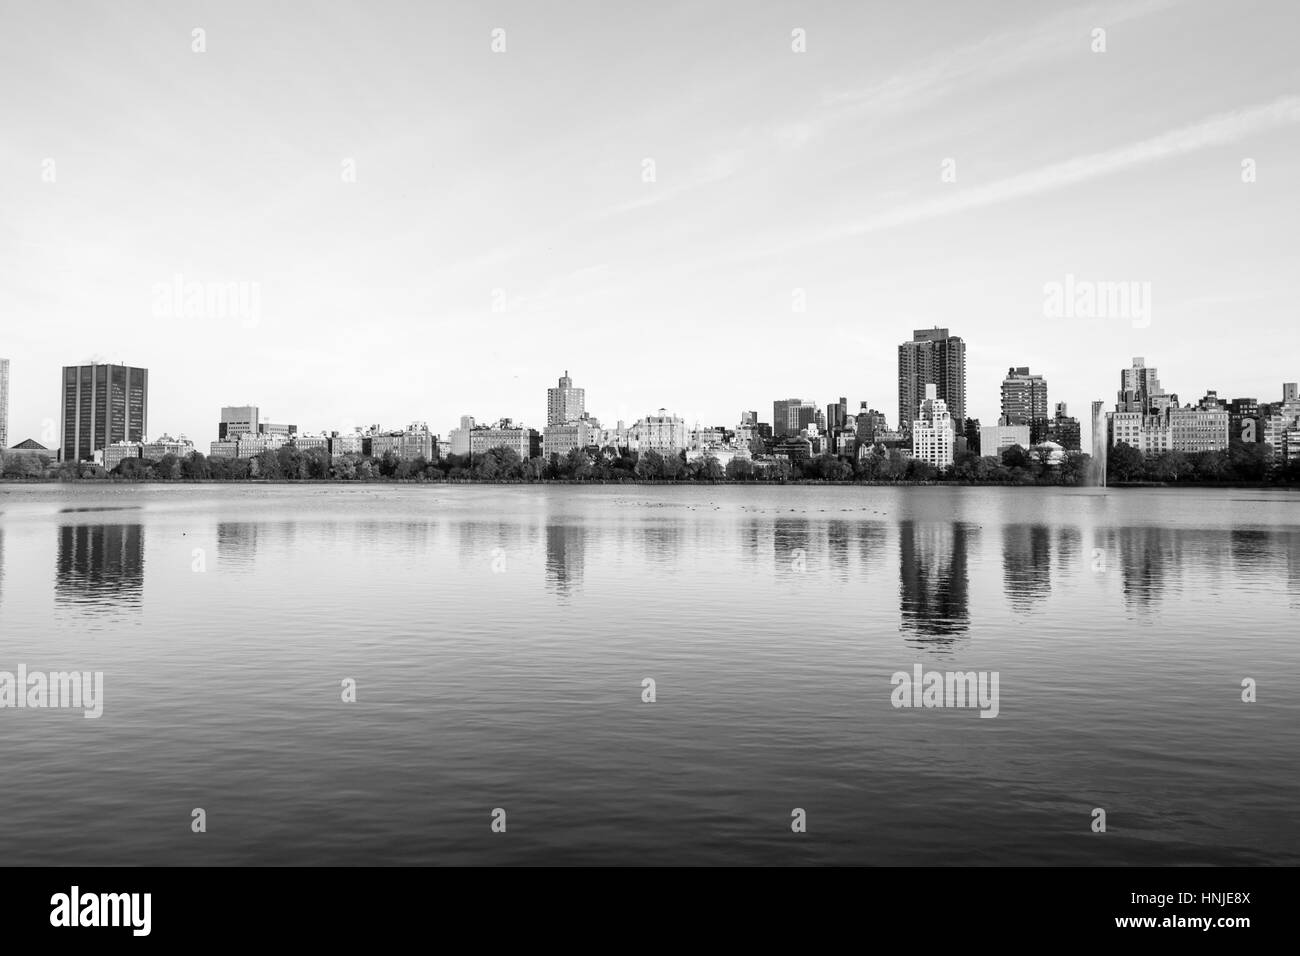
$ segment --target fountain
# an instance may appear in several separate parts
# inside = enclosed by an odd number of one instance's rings
[[[1103,408],[1104,402],[1095,400],[1092,404],[1092,453],[1089,469],[1088,481],[1090,486],[1099,487],[1106,487],[1108,440],[1106,417]]]

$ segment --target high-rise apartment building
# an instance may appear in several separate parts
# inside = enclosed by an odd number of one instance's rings
[[[122,365],[91,365],[63,367],[61,386],[61,461],[91,461],[96,453],[119,441],[142,442],[147,432],[148,370]]]
[[[1159,382],[1156,369],[1146,367],[1143,357],[1134,357],[1132,367],[1121,371],[1121,388],[1117,397],[1116,412],[1138,413],[1143,415],[1162,413],[1169,408],[1178,406],[1178,396],[1174,394],[1165,394]]]
[[[1154,368],[1147,368],[1142,357],[1135,357],[1131,368],[1121,371],[1121,388],[1117,396],[1116,411],[1107,413],[1106,432],[1108,448],[1122,442],[1152,457],[1169,452],[1195,453],[1227,450],[1229,443],[1230,410],[1212,391],[1195,406],[1179,407],[1177,395],[1163,392]]]
[[[558,380],[558,386],[547,390],[547,425],[557,425],[577,421],[583,418],[585,413],[585,389],[573,387],[572,381],[566,369],[564,376]]]
[[[953,420],[964,421],[966,406],[966,353],[964,341],[959,337],[950,335],[948,329],[933,328],[928,330],[915,330],[912,341],[899,345],[899,429],[907,430],[925,396],[927,385],[935,385],[938,398],[943,400]]]
[[[1300,459],[1300,391],[1295,383],[1283,383],[1283,401],[1269,405],[1269,413],[1263,420],[1263,439],[1269,446],[1272,464],[1279,465]]]
[[[1033,425],[1040,422],[1045,423],[1048,417],[1047,383],[1040,374],[1031,374],[1028,367],[1011,367],[1001,385],[1001,423],[1008,425]]]
[[[912,423],[911,435],[913,444],[913,457],[928,462],[940,470],[950,467],[954,461],[955,436],[952,417],[944,400],[937,395],[937,385],[926,384],[925,397],[919,406],[917,418]]]

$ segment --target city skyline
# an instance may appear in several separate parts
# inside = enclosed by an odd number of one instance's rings
[[[1132,366],[1119,369],[1121,386],[1113,402],[1100,400],[1104,408],[1133,413],[1148,410],[1187,409],[1199,406],[1207,398],[1213,398],[1220,390],[1207,388],[1197,398],[1164,389],[1158,378],[1158,368],[1146,366],[1144,357],[1132,357]],[[256,403],[239,406],[222,406],[214,434],[217,443],[246,432],[305,436],[403,431],[396,422],[357,425],[355,418],[311,430],[294,425],[259,423],[267,417]],[[567,368],[555,387],[546,388],[545,414],[537,418],[509,416],[493,419],[463,414],[458,417],[461,430],[471,421],[475,428],[487,428],[497,421],[514,422],[516,426],[534,429],[540,434],[555,425],[602,421],[600,415],[585,408],[585,388],[575,386]],[[82,372],[104,369],[106,375],[117,369],[144,375],[139,425],[128,424],[134,441],[167,439],[171,434],[192,440],[199,449],[210,443],[205,433],[192,434],[183,430],[167,428],[154,432],[143,427],[148,417],[148,369],[120,364],[82,367],[66,366],[61,370],[64,415],[60,431],[53,434],[54,443],[44,446],[56,453],[63,446],[58,440],[60,434],[71,434],[78,419],[69,402],[77,394],[68,373],[83,379]],[[855,412],[844,398],[826,407],[825,413],[814,399],[778,399],[773,404],[772,428],[777,437],[782,437],[776,421],[789,405],[791,426],[787,434],[795,434],[811,423],[827,432],[827,413],[841,407],[848,408],[850,419],[866,412],[868,403],[862,399],[860,412]],[[1295,383],[1278,382],[1274,394],[1259,389],[1250,395],[1224,395],[1219,399],[1225,408],[1232,406],[1234,430],[1243,417],[1256,417],[1260,405],[1295,402]],[[1018,393],[1027,379],[1033,379],[1035,400],[1047,407],[1047,378],[1024,367],[1011,367],[999,385],[1001,408],[1005,414],[1009,387]],[[630,425],[667,413],[681,419],[686,428],[730,428],[744,425],[753,412],[739,410],[732,421],[690,421],[661,405],[657,413],[649,410],[630,419],[605,420],[605,426]],[[405,422],[416,422],[437,438],[451,442],[453,454],[464,453],[455,450],[457,426],[429,428],[419,416],[406,416]],[[1008,422],[1001,413],[990,422],[974,419],[985,430],[1017,424],[1029,426],[1031,418]],[[1080,439],[1086,449],[1092,445],[1091,422],[1087,417],[1076,419]],[[955,437],[962,438],[964,429],[962,417],[950,416]],[[8,360],[0,360],[0,386],[7,384]],[[1050,402],[1058,417],[1069,402],[1057,398]],[[793,428],[796,408],[801,412],[799,428]],[[924,417],[924,399],[918,403],[918,416]],[[1060,440],[1054,433],[1041,440]],[[1047,427],[1053,419],[1042,418],[1041,423]],[[899,430],[904,423],[894,422],[891,427]],[[20,441],[39,441],[34,436]],[[49,440],[48,427],[42,436]]]
[[[420,415],[444,430],[461,414],[541,418],[535,385],[567,367],[580,375],[602,420],[634,419],[668,403],[687,421],[724,422],[783,393],[893,408],[899,331],[952,326],[969,343],[967,416],[992,423],[999,413],[996,385],[1009,365],[1034,368],[1075,408],[1111,393],[1112,368],[1127,355],[1160,356],[1171,392],[1271,396],[1272,383],[1294,380],[1300,279],[1292,274],[1300,185],[1286,174],[1300,146],[1300,71],[1289,52],[1287,12],[1276,5],[1157,1],[1066,8],[1005,0],[945,10],[923,31],[888,6],[798,11],[771,4],[670,5],[609,15],[594,5],[542,12],[516,2],[491,9],[338,11],[327,25],[247,2],[199,12],[146,4],[131,11],[46,9],[0,37],[0,77],[29,93],[0,103],[7,139],[0,153],[0,199],[8,213],[0,239],[0,309],[9,319],[0,352],[11,359],[10,442],[41,437],[43,422],[59,418],[47,371],[96,358],[153,368],[158,426],[206,439],[214,407],[248,401],[311,432],[345,421],[399,423]],[[1113,282],[1150,286],[1130,317],[1073,309],[1049,316],[1049,288]],[[121,72],[120,50],[147,47],[155,73]],[[295,35],[294,83],[284,84],[283,36]],[[1240,71],[1239,49],[1251,49],[1251,71]]]

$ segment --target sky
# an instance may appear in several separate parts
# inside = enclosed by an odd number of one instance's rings
[[[443,435],[464,415],[544,426],[546,392],[567,369],[604,425],[667,409],[692,423],[734,425],[748,408],[769,422],[774,398],[863,401],[897,418],[897,346],[917,328],[945,326],[968,343],[967,414],[993,424],[1006,369],[1029,365],[1085,424],[1092,399],[1114,403],[1121,368],[1140,355],[1185,403],[1206,393],[1279,400],[1282,382],[1300,380],[1300,59],[1294,56],[1296,13],[1291,1],[1127,0],[1118,3],[697,0],[686,2],[175,2],[44,4],[0,0],[0,356],[11,359],[10,439],[56,444],[60,367],[97,360],[150,369],[149,436],[183,433],[206,449],[223,405],[259,404],[264,418],[312,431],[424,421]],[[1047,304],[1068,279],[1070,290],[1122,282],[1135,296],[1118,315]]]

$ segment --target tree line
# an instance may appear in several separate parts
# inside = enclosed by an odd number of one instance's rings
[[[684,453],[636,452],[625,448],[573,449],[568,455],[522,459],[515,450],[503,446],[473,455],[453,455],[440,459],[403,460],[390,451],[377,458],[353,454],[334,458],[323,448],[301,449],[288,445],[244,459],[209,457],[197,451],[185,456],[165,455],[159,460],[126,458],[110,472],[92,463],[54,463],[44,456],[9,455],[0,464],[0,476],[11,479],[110,479],[134,481],[479,481],[483,482],[598,481],[788,482],[792,481],[941,482],[1012,485],[1084,485],[1090,481],[1090,455],[1070,451],[1054,463],[1047,450],[1010,447],[997,456],[961,455],[945,470],[880,446],[857,458],[826,454],[805,459],[756,463],[747,459],[733,459],[724,466],[713,456],[688,462]],[[1171,451],[1152,458],[1121,442],[1108,452],[1107,483],[1300,482],[1300,462],[1283,469],[1270,468],[1268,445],[1235,442],[1228,451],[1191,454]]]
[[[1151,457],[1121,441],[1109,450],[1107,464],[1108,484],[1139,482],[1180,483],[1201,483],[1268,482],[1288,484],[1300,482],[1300,461],[1292,461],[1279,468],[1273,466],[1271,446],[1265,443],[1243,442],[1234,438],[1227,450],[1192,453],[1169,451]]]

